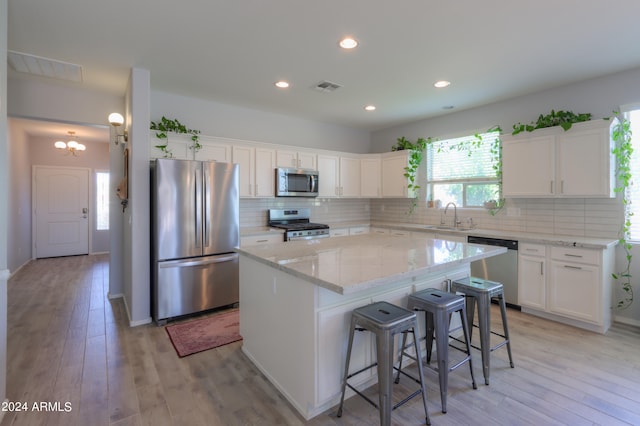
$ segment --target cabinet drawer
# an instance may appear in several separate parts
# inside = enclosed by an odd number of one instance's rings
[[[520,243],[518,248],[519,254],[523,255],[538,256],[546,256],[546,247],[545,245],[529,243]]]
[[[349,230],[349,235],[354,235],[367,234],[370,232],[370,228],[367,226],[362,226],[360,227],[351,227]]]
[[[268,244],[282,242],[285,240],[282,232],[278,232],[273,234],[267,235],[253,236],[249,236],[241,237],[240,241],[242,247],[252,246],[255,245]]]
[[[551,249],[551,257],[556,260],[563,260],[563,261],[580,263],[596,265],[600,265],[600,252],[596,250],[582,249],[562,247],[557,247],[553,246]]]

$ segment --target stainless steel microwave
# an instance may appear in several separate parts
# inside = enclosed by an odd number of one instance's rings
[[[276,168],[275,172],[276,190],[276,196],[281,197],[318,197],[318,172],[315,170],[291,168]]]

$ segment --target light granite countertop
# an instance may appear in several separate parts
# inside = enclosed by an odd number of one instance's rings
[[[349,237],[302,240],[240,248],[235,249],[238,253],[340,294],[352,294],[405,279],[440,271],[477,260],[505,253],[507,248],[483,246],[432,238],[427,235],[410,238],[388,235],[364,234]]]
[[[618,245],[618,239],[614,239],[590,237],[583,237],[553,234],[531,233],[526,232],[471,228],[473,229],[463,228],[456,229],[448,228],[443,228],[436,225],[429,225],[405,223],[372,222],[369,226],[393,229],[401,229],[410,231],[425,232],[435,232],[439,234],[448,234],[469,235],[493,238],[518,240],[518,242],[522,242],[557,245],[574,247],[598,249],[606,249]]]

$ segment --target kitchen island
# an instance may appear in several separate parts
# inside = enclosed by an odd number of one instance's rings
[[[446,288],[447,280],[469,276],[469,262],[505,253],[506,249],[417,236],[408,237],[369,234],[356,236],[287,242],[236,249],[240,255],[240,332],[243,338],[243,351],[307,420],[339,403],[341,378],[345,360],[350,313],[355,308],[377,301],[384,300],[404,307],[409,294],[427,288]],[[354,370],[369,364],[373,360],[374,341],[370,333],[358,333],[354,342],[351,364]],[[376,383],[376,372],[371,369],[369,374],[361,374],[359,378],[363,385]]]

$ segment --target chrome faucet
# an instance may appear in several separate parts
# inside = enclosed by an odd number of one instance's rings
[[[446,206],[444,212],[444,214],[445,216],[450,205],[453,205],[454,211],[453,227],[455,228],[458,226],[457,207],[455,203],[453,202],[449,202]]]

